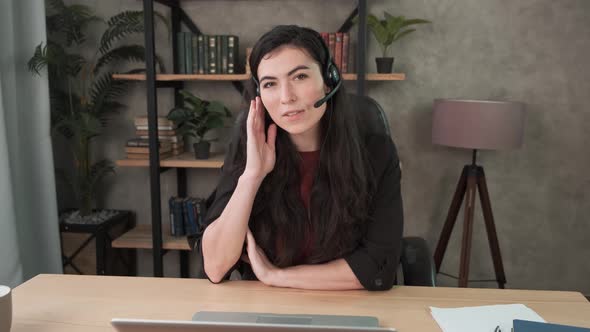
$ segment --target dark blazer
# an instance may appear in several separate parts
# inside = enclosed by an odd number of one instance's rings
[[[397,268],[400,257],[401,245],[403,230],[403,210],[400,184],[401,173],[397,151],[395,145],[390,136],[379,134],[371,134],[365,137],[365,143],[373,173],[376,178],[376,190],[373,194],[374,199],[370,206],[368,225],[356,249],[343,257],[334,257],[334,259],[343,258],[349,265],[361,284],[368,290],[388,290],[394,285]],[[194,244],[193,248],[202,256],[201,238],[205,228],[219,217],[230,199],[238,180],[231,172],[234,152],[231,147],[223,167],[220,181],[208,209],[199,233],[193,236]],[[256,279],[249,265],[239,260],[223,279],[227,279],[233,270],[238,269],[241,273],[243,279]]]

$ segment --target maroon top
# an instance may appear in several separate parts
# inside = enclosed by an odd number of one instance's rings
[[[299,171],[300,171],[301,181],[300,192],[302,200],[307,211],[309,211],[309,206],[311,191],[316,170],[318,165],[320,155],[319,151],[299,152],[302,160]],[[297,263],[301,263],[308,257],[311,252],[313,244],[313,229],[306,229],[306,232],[300,257],[297,258]]]

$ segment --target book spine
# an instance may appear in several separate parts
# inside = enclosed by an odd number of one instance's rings
[[[240,46],[239,48],[240,43],[239,38],[238,36],[234,36],[234,49],[233,53],[234,65],[234,73],[244,73],[245,71],[245,67],[240,60]]]
[[[350,34],[347,32],[343,34],[342,57],[342,73],[348,73],[349,71],[348,67],[349,55],[349,46]]]
[[[203,41],[204,65],[204,74],[209,74],[210,69],[209,62],[209,35],[204,35],[203,38],[204,39]]]
[[[175,130],[176,128],[176,126],[160,125],[158,125],[158,130]],[[148,130],[149,126],[147,125],[136,125],[136,130]]]
[[[175,125],[173,121],[169,120],[165,117],[158,117],[158,118],[157,122],[159,126],[171,126]],[[137,117],[134,119],[134,123],[137,127],[137,125],[142,125],[146,126],[148,125],[148,121],[147,117]]]
[[[209,74],[217,74],[217,64],[216,53],[217,55],[216,46],[216,40],[215,36],[209,36],[209,43],[208,41],[209,50],[208,55],[209,53]]]
[[[334,60],[336,65],[340,72],[342,72],[342,49],[343,36],[341,32],[336,33],[335,50],[335,55]]]
[[[177,35],[177,58],[178,74],[184,74],[185,72],[185,62],[184,58],[185,54],[184,45],[184,36],[183,32],[179,32]]]
[[[175,196],[174,198],[173,196],[169,198],[168,204],[169,208],[169,212],[170,220],[169,219],[170,225],[170,233],[172,236],[176,236],[176,229],[174,225],[175,216],[174,215],[174,204]]]
[[[158,133],[159,137],[166,136],[176,136],[177,134],[176,130],[159,130]],[[136,135],[139,136],[147,136],[148,134],[148,130],[137,129],[136,131]]]
[[[334,33],[329,33],[329,43],[328,43],[330,54],[332,58],[333,59],[334,59],[335,53],[335,39],[336,37]]]
[[[205,67],[204,46],[204,40],[203,35],[198,35],[197,40],[198,46],[197,44],[198,52],[198,69],[197,73],[200,74],[205,74]]]
[[[191,41],[192,61],[192,73],[197,75],[198,71],[198,66],[199,62],[198,55],[198,44],[197,35],[192,34],[194,35],[191,35]]]
[[[228,57],[227,65],[228,67],[227,72],[228,74],[232,74],[236,73],[235,66],[236,68],[236,61],[237,57],[235,53],[236,47],[236,36],[230,35],[227,40],[228,41],[228,45],[227,49]]]
[[[326,46],[326,48],[328,48],[329,42],[329,33],[327,32],[321,32],[320,35],[324,41],[324,42]]]
[[[185,74],[191,74],[192,72],[192,46],[191,48],[192,40],[192,34],[188,32],[184,32],[185,40]]]
[[[221,73],[224,74],[228,74],[228,36],[226,35],[222,35],[221,38]]]
[[[178,197],[174,200],[174,215],[175,219],[174,220],[175,236],[180,236],[184,235],[183,219],[183,215],[182,198]]]
[[[158,138],[160,142],[179,142],[181,141],[181,137],[179,136],[159,136]],[[147,134],[145,135],[138,135],[138,138],[148,140],[148,136]]]
[[[183,221],[184,235],[189,235],[191,231],[191,227],[192,211],[191,202],[190,198],[186,198],[182,201],[183,207],[183,217],[184,215]]]
[[[220,35],[216,35],[215,37],[216,51],[216,70],[217,74],[221,74],[222,72],[222,66],[221,51],[222,45],[221,41],[221,37]]]

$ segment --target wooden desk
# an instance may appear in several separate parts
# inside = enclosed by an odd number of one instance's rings
[[[186,279],[59,275],[40,275],[13,290],[14,314],[12,332],[63,331],[113,331],[109,321],[114,317],[183,320],[190,320],[194,312],[202,310],[248,311],[257,312],[369,315],[378,317],[382,326],[396,327],[400,332],[417,331],[441,331],[429,312],[428,306],[451,307],[514,303],[524,303],[550,322],[561,323],[590,327],[590,304],[580,293],[566,292],[483,289],[436,288],[416,287],[397,287],[387,292],[343,291],[308,291],[267,287],[258,282],[246,281],[225,282],[216,286],[203,279]]]

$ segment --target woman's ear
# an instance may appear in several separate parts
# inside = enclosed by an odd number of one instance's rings
[[[331,90],[325,83],[324,85],[324,90],[325,94],[328,94]]]

